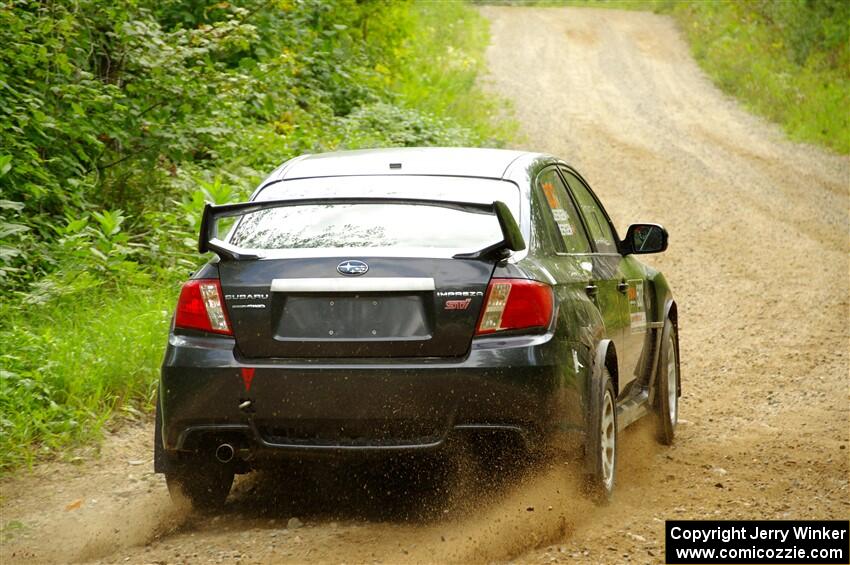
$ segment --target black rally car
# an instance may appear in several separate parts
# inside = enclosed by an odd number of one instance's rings
[[[634,224],[621,240],[602,206],[577,171],[551,155],[502,150],[429,148],[356,151],[304,156],[286,162],[269,176],[246,203],[205,207],[199,249],[217,255],[183,285],[161,372],[156,421],[155,470],[164,473],[170,488],[202,507],[223,503],[235,474],[288,458],[384,455],[437,449],[453,436],[484,431],[518,437],[530,447],[557,447],[577,438],[583,445],[589,483],[605,498],[614,489],[618,430],[655,411],[660,441],[671,443],[676,424],[679,375],[676,305],[663,275],[638,261],[636,255],[664,251],[668,233],[656,224]]]

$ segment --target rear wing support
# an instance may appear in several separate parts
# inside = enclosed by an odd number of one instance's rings
[[[206,204],[201,221],[198,247],[199,253],[214,252],[223,260],[254,260],[262,256],[244,250],[230,244],[219,238],[217,223],[220,218],[239,216],[249,213],[279,207],[331,204],[399,204],[432,206],[459,210],[474,213],[495,215],[501,228],[503,239],[499,242],[477,251],[455,255],[457,259],[476,259],[496,256],[500,258],[508,256],[512,252],[524,250],[526,246],[521,231],[509,207],[501,201],[495,201],[491,204],[409,198],[384,198],[376,197],[336,198],[321,198],[257,201],[220,205]]]

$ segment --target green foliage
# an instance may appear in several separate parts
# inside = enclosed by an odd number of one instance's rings
[[[0,339],[8,345],[0,357],[0,451],[0,468],[14,465],[38,453],[91,437],[112,410],[126,402],[149,402],[179,278],[198,265],[195,236],[204,201],[224,202],[246,197],[264,171],[301,152],[386,145],[465,145],[491,141],[487,113],[468,115],[433,104],[433,89],[408,67],[428,70],[431,59],[480,61],[481,41],[470,51],[433,41],[439,7],[385,2],[322,1],[229,3],[77,0],[63,3],[17,1],[0,8],[0,145],[0,280],[5,288]],[[440,96],[451,108],[490,107],[473,86],[477,65],[440,75],[451,92]],[[475,26],[477,38],[486,37],[482,21],[460,5],[447,20],[460,38],[463,26]],[[426,19],[432,25],[428,42],[417,31]]]
[[[417,21],[410,34],[397,50],[397,61],[392,73],[392,86],[411,104],[436,115],[449,117],[473,129],[475,140],[486,146],[500,146],[514,134],[517,125],[510,117],[510,110],[503,101],[481,96],[477,89],[476,82],[479,76],[486,72],[486,63],[481,55],[489,43],[489,34],[486,22],[480,15],[461,2],[441,2],[438,9],[424,2],[414,4],[413,14]]]
[[[97,437],[101,424],[114,409],[128,402],[149,407],[168,326],[176,285],[162,282],[148,289],[140,286],[109,288],[100,285],[72,297],[56,296],[49,306],[38,305],[23,309],[6,309],[0,332],[0,342],[11,345],[0,352],[0,465],[1,471],[73,442]]]
[[[510,132],[510,125],[494,123],[499,107],[475,87],[487,39],[486,21],[464,4],[366,0],[120,0],[0,0],[0,286],[0,338],[6,346],[0,355],[0,469],[94,434],[113,409],[127,402],[147,402],[162,354],[170,312],[181,280],[202,261],[196,250],[199,215],[206,200],[219,203],[246,198],[264,175],[286,159],[307,152],[394,145],[498,145]]]
[[[402,144],[474,144],[491,141],[486,113],[466,114],[463,107],[488,107],[474,90],[475,53],[435,41],[438,25],[453,28],[452,37],[464,37],[463,29],[472,27],[478,42],[467,47],[478,49],[487,41],[482,19],[463,5],[442,6],[396,2],[327,0],[221,2],[74,0],[63,2],[13,1],[0,14],[0,156],[0,183],[5,201],[14,202],[2,208],[3,251],[0,255],[0,280],[18,290],[55,269],[52,244],[56,235],[54,227],[67,217],[102,209],[123,209],[133,233],[145,232],[139,219],[168,208],[175,194],[185,190],[187,172],[231,170],[243,193],[265,171],[296,154],[339,148]],[[454,67],[447,72],[432,65],[433,59]],[[419,78],[441,76],[439,86]],[[29,218],[25,223],[14,221],[16,214]]]

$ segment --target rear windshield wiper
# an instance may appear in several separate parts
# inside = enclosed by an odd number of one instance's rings
[[[218,205],[206,203],[201,222],[198,249],[200,253],[215,252],[223,260],[254,260],[262,257],[232,245],[218,238],[218,219],[239,216],[249,213],[272,208],[324,204],[396,204],[432,206],[453,209],[473,213],[495,215],[501,228],[503,239],[478,251],[453,255],[459,259],[477,259],[495,256],[500,258],[505,257],[511,252],[525,249],[524,239],[515,219],[508,206],[500,201],[495,201],[490,204],[467,202],[408,198],[397,198],[365,197],[343,198],[320,198],[256,201]]]

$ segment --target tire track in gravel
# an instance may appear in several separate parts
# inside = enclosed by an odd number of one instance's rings
[[[850,363],[848,359],[848,254],[850,171],[847,158],[785,140],[778,128],[750,115],[714,88],[698,69],[670,19],[647,13],[565,8],[485,8],[481,11],[493,22],[487,87],[512,100],[524,139],[516,146],[558,154],[577,167],[601,196],[622,234],[629,221],[659,221],[671,231],[668,253],[649,259],[667,275],[679,303],[684,390],[677,441],[671,449],[655,446],[650,426],[642,422],[624,433],[616,498],[610,506],[595,509],[579,495],[574,463],[542,462],[503,480],[498,469],[466,478],[449,499],[404,493],[404,478],[365,478],[340,470],[321,473],[306,482],[269,474],[239,481],[223,515],[212,518],[188,514],[170,506],[161,478],[150,473],[150,424],[130,425],[106,439],[101,457],[91,456],[81,464],[50,463],[2,481],[2,562],[236,562],[483,562],[510,559],[532,563],[661,562],[664,518],[845,518],[849,514],[848,471]],[[285,526],[296,515],[305,525],[294,530]],[[422,518],[417,506],[434,505]]]

